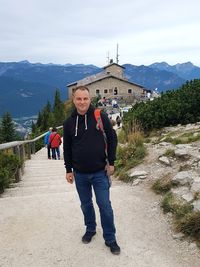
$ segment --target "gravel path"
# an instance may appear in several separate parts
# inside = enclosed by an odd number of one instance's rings
[[[159,197],[152,193],[146,181],[134,187],[114,180],[111,192],[111,198],[115,216],[118,242],[121,247],[121,254],[118,256],[111,254],[108,248],[104,245],[97,207],[97,234],[91,243],[86,245],[81,242],[81,237],[84,232],[83,219],[77,194],[74,185],[67,184],[65,181],[65,171],[63,165],[63,160],[57,161],[46,160],[46,150],[43,149],[26,162],[26,169],[22,180],[17,186],[6,191],[0,199],[0,267],[49,267],[53,266],[66,267],[96,267],[101,266],[105,267],[109,266],[118,267],[127,266],[134,267],[187,267],[191,266],[196,267],[200,267],[200,255],[199,251],[186,241],[182,241],[173,239],[170,224],[167,216],[163,214],[159,207]]]

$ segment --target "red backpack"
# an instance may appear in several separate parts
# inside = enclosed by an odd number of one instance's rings
[[[97,130],[101,130],[104,138],[105,146],[105,150],[106,156],[107,158],[107,137],[105,132],[104,129],[103,123],[101,117],[101,109],[95,109],[94,114],[97,124],[96,126]]]
[[[108,156],[107,147],[107,137],[104,129],[103,122],[101,118],[101,109],[95,109],[94,114],[95,118],[97,122],[96,126],[97,130],[101,130],[102,132],[105,144],[105,148],[106,160],[107,166],[109,166]],[[107,173],[108,177],[110,186],[112,185],[112,181],[110,175],[109,176],[108,171]]]

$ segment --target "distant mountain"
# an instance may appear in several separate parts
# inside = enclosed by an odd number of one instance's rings
[[[66,100],[68,98],[68,94],[66,85],[75,81],[99,72],[101,69],[92,65],[84,65],[80,64],[76,65],[65,64],[67,65],[44,64],[38,63],[32,64],[27,61],[20,61],[22,62],[0,63],[0,117],[4,112],[9,111],[13,117],[26,116],[31,116],[37,114],[46,104],[48,99],[52,104],[56,89],[60,90],[62,100]]]
[[[36,82],[29,82],[15,79],[15,78],[4,76],[0,77],[0,115],[7,111],[11,113],[13,117],[21,117],[33,115],[38,113],[41,108],[46,104],[48,99],[52,103],[55,92],[55,87],[49,85]]]
[[[200,68],[194,65],[190,62],[188,62],[180,64],[172,65],[172,66],[165,62],[160,62],[162,63],[154,63],[148,66],[154,69],[160,70],[164,70],[170,72],[171,72],[186,80],[189,80],[196,79],[200,78]]]
[[[149,89],[154,90],[155,90],[156,87],[159,92],[174,89],[176,89],[185,82],[185,79],[181,78],[176,74],[169,72],[165,70],[159,70],[156,68],[145,66],[144,65],[140,66],[136,66],[128,64],[126,64],[122,66],[126,67],[125,68],[125,72],[126,76],[130,81],[141,84],[142,85]]]
[[[9,111],[13,117],[30,116],[37,114],[46,104],[48,99],[52,104],[56,88],[60,90],[62,100],[66,100],[68,96],[66,85],[102,71],[102,69],[92,65],[77,64],[75,65],[68,63],[64,65],[52,64],[31,63],[27,61],[23,61],[19,62],[0,62],[0,117],[4,112]],[[157,87],[159,92],[173,89],[177,89],[181,85],[187,80],[196,78],[200,78],[200,68],[189,62],[172,66],[164,62],[160,63],[155,63],[148,66],[143,65],[139,66],[128,64],[123,65],[125,68],[125,76],[131,81],[140,84],[145,87],[153,90]]]

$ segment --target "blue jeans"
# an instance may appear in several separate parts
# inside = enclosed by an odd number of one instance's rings
[[[86,231],[95,232],[96,230],[96,219],[95,212],[92,200],[92,186],[95,193],[96,198],[96,202],[99,208],[101,221],[101,225],[103,229],[103,237],[107,243],[111,243],[115,241],[115,233],[116,231],[114,223],[114,217],[112,208],[110,200],[109,188],[110,188],[108,177],[105,170],[97,172],[87,174],[74,171],[74,173],[76,186],[79,196],[81,203],[81,208],[84,216],[84,220],[86,227]]]
[[[60,159],[60,151],[59,147],[55,148],[52,148],[52,159],[56,159],[56,155],[57,153],[57,158]]]

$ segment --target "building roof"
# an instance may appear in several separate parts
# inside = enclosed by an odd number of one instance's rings
[[[99,72],[101,73],[98,73],[94,75],[89,76],[83,79],[67,85],[69,88],[69,86],[78,85],[76,86],[84,85],[86,86],[96,82],[100,81],[104,79],[110,78],[114,78],[130,84],[133,85],[135,85],[139,87],[144,88],[143,86],[132,82],[128,81],[129,80],[125,78],[121,78],[112,74],[104,72]],[[114,63],[112,64],[116,64],[116,65],[118,64]]]
[[[105,69],[113,65],[115,65],[123,69],[124,69],[126,68],[118,64],[113,62],[114,63],[111,63],[103,67],[103,69]]]

